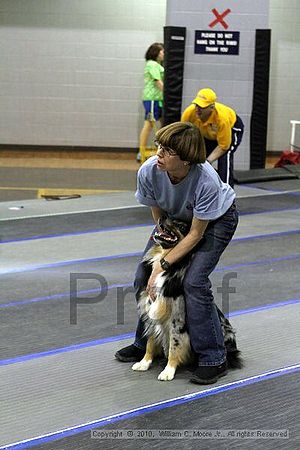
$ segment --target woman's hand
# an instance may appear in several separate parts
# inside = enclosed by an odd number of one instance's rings
[[[155,301],[157,295],[155,282],[156,280],[156,278],[159,274],[164,272],[161,266],[159,261],[156,261],[153,265],[152,273],[151,274],[149,278],[147,286],[146,291],[152,301]]]

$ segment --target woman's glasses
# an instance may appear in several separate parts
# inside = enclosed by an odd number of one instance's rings
[[[154,143],[158,151],[164,156],[170,157],[177,156],[177,153],[173,150],[171,148],[165,147],[158,141],[156,140]]]

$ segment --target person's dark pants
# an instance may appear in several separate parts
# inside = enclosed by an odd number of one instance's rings
[[[232,238],[238,223],[238,214],[234,203],[222,217],[215,221],[210,222],[206,230],[203,238],[197,246],[193,256],[191,264],[186,274],[184,281],[184,288],[186,305],[187,323],[192,346],[199,359],[199,365],[218,365],[224,362],[226,358],[223,335],[212,292],[209,277],[219,261],[220,257]],[[139,348],[144,349],[146,346],[146,339],[143,335],[144,331],[143,321],[140,319],[137,327],[135,340],[134,344]],[[137,270],[134,284],[138,298],[144,276],[144,269],[142,264],[140,263]],[[146,247],[145,252],[154,244],[150,238]]]
[[[230,146],[228,151],[223,156],[218,159],[218,173],[222,181],[229,184],[233,187],[234,185],[233,168],[234,170],[234,154],[241,142],[243,135],[244,129],[244,125],[240,117],[238,115],[236,121],[232,129],[232,138]],[[218,142],[216,141],[205,138],[206,151],[206,155],[209,156],[212,151],[218,146]]]

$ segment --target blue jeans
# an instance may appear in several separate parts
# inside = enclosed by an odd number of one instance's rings
[[[194,351],[198,356],[198,364],[202,366],[217,365],[223,363],[226,359],[226,353],[223,335],[211,287],[211,283],[209,277],[216,266],[222,254],[234,235],[238,222],[238,213],[236,209],[235,202],[226,213],[218,219],[209,223],[203,238],[199,243],[194,250],[191,263],[184,280],[184,288],[186,305],[187,323],[189,333],[192,347]],[[144,331],[143,321],[140,319],[138,323],[134,345],[140,348],[146,348],[146,339],[143,335]],[[143,278],[144,270],[143,265],[140,263],[137,269],[134,285],[136,290],[137,299],[142,288],[141,281]],[[145,252],[154,244],[150,238],[146,247]]]

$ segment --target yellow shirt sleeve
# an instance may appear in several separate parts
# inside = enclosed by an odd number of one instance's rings
[[[181,119],[182,122],[192,122],[192,113],[193,113],[195,108],[193,104],[187,107],[182,114]]]
[[[216,109],[211,116],[204,124],[197,118],[195,106],[194,104],[189,105],[183,112],[181,118],[181,122],[190,122],[196,125],[200,130],[202,135],[206,138],[212,140],[216,140],[220,148],[225,151],[229,149],[231,144],[232,136],[232,127],[236,119],[236,113],[230,108],[222,104],[216,103]]]
[[[224,150],[228,150],[230,146],[232,137],[232,132],[230,123],[226,119],[219,124],[219,126],[217,136],[217,138],[218,146],[222,148]]]
[[[217,137],[218,146],[225,150],[229,150],[232,138],[232,128],[236,120],[236,115],[235,111],[231,108],[225,105],[216,102],[215,106],[216,114],[216,118],[218,129],[216,139]]]

